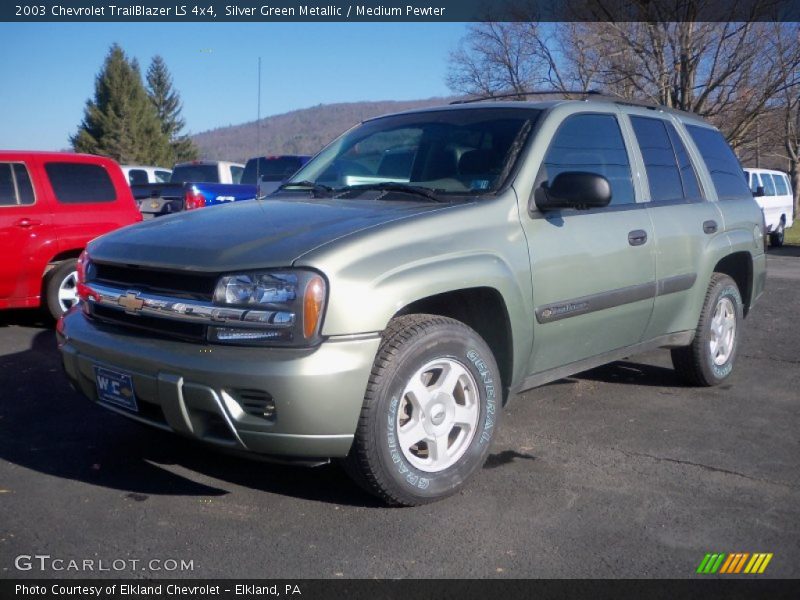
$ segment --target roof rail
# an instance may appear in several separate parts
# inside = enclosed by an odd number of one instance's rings
[[[565,90],[551,89],[549,90],[527,90],[512,92],[507,92],[496,94],[491,94],[456,100],[450,102],[451,105],[465,104],[491,100],[539,95],[573,95],[580,96],[586,99],[590,96],[603,95],[598,90]]]
[[[550,95],[579,96],[581,100],[586,101],[596,100],[612,102],[621,105],[642,107],[654,110],[668,110],[678,112],[684,112],[677,109],[672,109],[654,102],[625,98],[605,93],[595,89],[585,90],[567,90],[551,89],[549,90],[527,90],[480,96],[472,98],[461,99],[449,102],[451,105],[464,104],[508,98],[518,98],[537,95]]]

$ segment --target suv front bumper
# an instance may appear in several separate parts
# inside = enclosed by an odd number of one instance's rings
[[[302,349],[207,345],[150,337],[89,321],[79,310],[74,310],[63,318],[58,337],[65,371],[73,386],[90,399],[109,409],[141,422],[230,449],[265,455],[300,458],[330,458],[346,456],[352,443],[372,366],[380,341],[379,335],[329,339],[316,348]],[[94,366],[130,374],[138,407],[137,413],[98,400]],[[274,407],[265,411],[258,408],[270,402]]]

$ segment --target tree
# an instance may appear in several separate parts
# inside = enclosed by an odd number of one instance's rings
[[[686,0],[669,9],[666,2],[635,2],[637,19],[598,18],[595,22],[545,24],[530,22],[501,23],[486,22],[473,25],[460,47],[451,56],[448,83],[454,91],[469,94],[519,93],[523,90],[545,87],[557,91],[599,89],[610,95],[643,100],[700,114],[720,126],[735,149],[747,141],[760,117],[770,111],[777,98],[796,83],[800,55],[796,23],[768,23],[757,13],[744,15],[751,20],[743,20],[742,7],[732,2],[728,23],[723,15],[715,14],[717,22],[694,22],[700,10],[726,10],[726,5],[698,0]],[[512,18],[524,18],[525,2],[512,9]]]
[[[115,43],[110,49],[102,68],[96,77],[94,98],[87,100],[83,119],[76,134],[70,138],[74,151],[108,156],[124,164],[134,163],[159,165],[170,164],[171,152],[168,139],[162,132],[156,111],[149,99],[143,85],[137,61],[129,61],[120,47]]]
[[[156,55],[149,66],[146,77],[148,95],[157,112],[161,125],[161,130],[169,141],[172,151],[173,162],[179,162],[193,160],[198,157],[198,149],[187,135],[181,134],[186,122],[181,118],[182,105],[179,94],[173,87],[173,81],[165,62],[161,56]]]

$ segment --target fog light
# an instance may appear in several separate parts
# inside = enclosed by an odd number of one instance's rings
[[[262,390],[247,389],[238,390],[235,394],[240,405],[245,412],[251,415],[271,420],[275,418],[276,409],[274,401],[271,395],[267,392]]]

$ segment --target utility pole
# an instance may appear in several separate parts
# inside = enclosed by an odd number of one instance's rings
[[[756,118],[756,123],[756,168],[760,168],[760,119]]]

